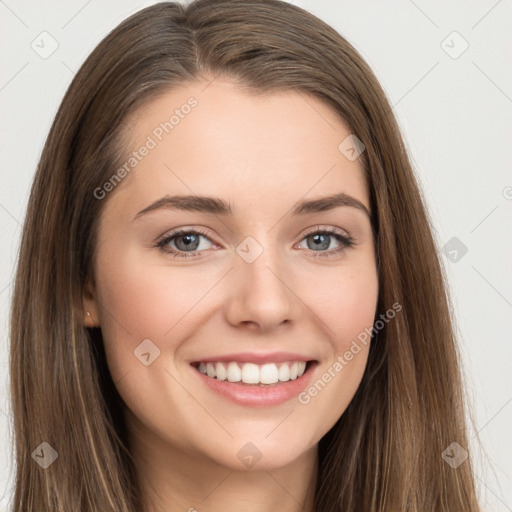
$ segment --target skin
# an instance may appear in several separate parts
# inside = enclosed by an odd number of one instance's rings
[[[367,362],[367,345],[306,405],[295,398],[279,406],[260,408],[239,406],[211,392],[188,363],[203,357],[242,351],[270,352],[289,351],[302,353],[318,360],[314,382],[346,352],[359,333],[372,326],[377,305],[378,283],[370,218],[360,209],[347,206],[295,217],[289,213],[295,202],[345,192],[370,208],[368,191],[359,159],[350,162],[337,147],[351,132],[331,108],[310,95],[289,91],[257,96],[239,88],[234,82],[217,78],[212,83],[196,82],[163,95],[127,119],[127,153],[140,147],[152,130],[193,95],[199,103],[104,200],[94,269],[96,286],[88,285],[84,300],[86,325],[101,325],[109,369],[125,405],[132,452],[148,482],[144,485],[146,510],[189,511],[312,511],[319,439],[337,422],[355,394]],[[161,208],[133,220],[137,213],[166,194],[205,195],[226,199],[236,211],[233,217]],[[179,228],[204,228],[211,241],[202,237],[198,257],[176,258],[154,245],[161,236]],[[338,229],[354,238],[356,244],[330,256],[315,258],[315,247],[307,233],[317,226]],[[235,248],[250,235],[264,248],[262,254],[250,264],[238,255]],[[134,356],[134,350],[147,338],[159,348],[160,356],[147,367]],[[236,453],[249,442],[256,446],[262,457],[251,469],[242,463]],[[332,234],[328,247],[319,253],[342,246]]]

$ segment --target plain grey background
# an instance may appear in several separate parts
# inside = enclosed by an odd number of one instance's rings
[[[476,426],[470,433],[472,449],[477,460],[477,477],[484,509],[493,512],[512,511],[512,403],[511,368],[512,296],[512,149],[512,68],[510,61],[512,42],[512,6],[510,0],[454,1],[398,0],[391,2],[344,0],[294,0],[294,4],[304,8],[331,24],[358,49],[373,69],[389,97],[407,143],[433,219],[436,236],[449,279]],[[8,317],[15,263],[27,198],[40,153],[59,104],[76,70],[101,39],[127,16],[154,2],[129,0],[79,0],[47,2],[0,0],[1,44],[0,106],[1,110],[0,269],[0,320],[3,328],[0,343],[0,511],[6,510],[12,494],[12,437],[8,388]],[[476,443],[477,433],[482,442],[483,455]]]

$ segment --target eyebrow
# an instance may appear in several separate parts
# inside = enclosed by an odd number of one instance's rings
[[[161,209],[191,211],[215,215],[229,216],[234,214],[234,210],[230,203],[220,198],[204,196],[190,195],[180,196],[176,195],[172,196],[167,195],[157,200],[136,214],[133,221],[150,212]],[[292,208],[291,214],[295,216],[328,211],[339,207],[346,206],[355,208],[365,212],[368,217],[371,218],[370,210],[359,200],[342,192],[328,196],[309,200],[302,200],[296,203]]]

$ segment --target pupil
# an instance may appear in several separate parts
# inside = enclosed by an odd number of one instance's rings
[[[176,239],[176,244],[178,248],[183,250],[188,248],[192,250],[196,250],[199,244],[198,236],[194,234],[185,234],[187,235],[183,235]]]
[[[315,248],[321,248],[323,249],[328,248],[329,244],[328,239],[329,239],[329,235],[325,234],[314,234],[313,237],[314,243],[316,244]]]

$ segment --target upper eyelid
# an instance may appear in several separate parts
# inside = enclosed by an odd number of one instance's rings
[[[197,234],[206,238],[213,243],[216,243],[209,234],[205,233],[202,229],[194,228],[179,228],[171,232],[167,232],[157,238],[157,243],[162,241],[176,237],[182,236],[190,233]]]

